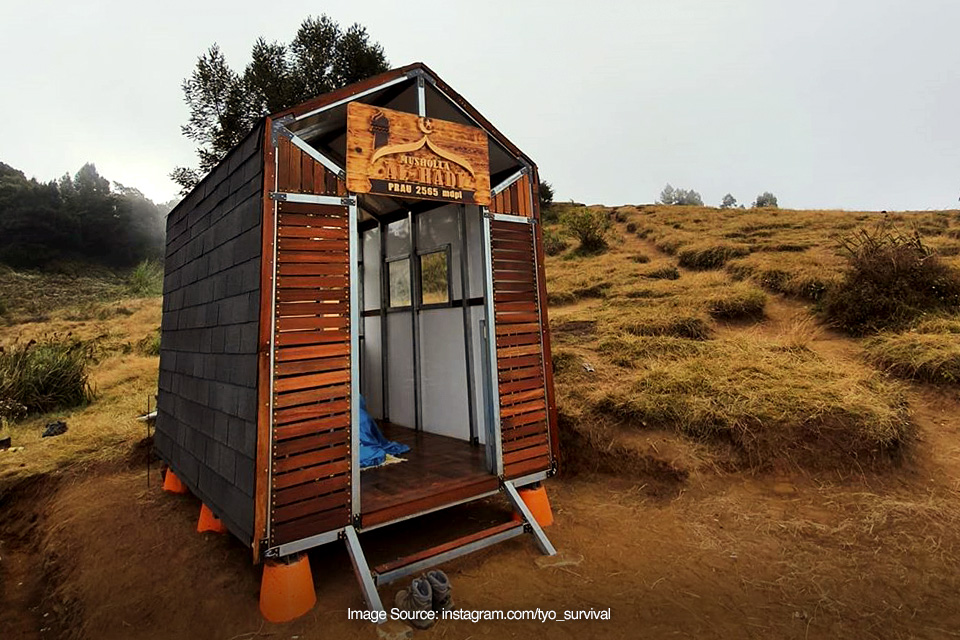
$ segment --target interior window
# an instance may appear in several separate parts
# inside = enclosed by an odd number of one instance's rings
[[[401,259],[388,262],[389,294],[389,307],[394,308],[411,306],[411,289],[410,264],[408,259]]]
[[[438,304],[448,304],[450,300],[450,294],[448,266],[448,250],[443,250],[420,255],[421,304],[425,305]]]

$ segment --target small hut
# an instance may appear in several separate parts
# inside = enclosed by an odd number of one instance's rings
[[[255,561],[284,558],[337,539],[347,542],[368,606],[381,609],[376,586],[444,560],[529,531],[546,554],[555,552],[519,491],[556,473],[559,455],[539,211],[537,166],[474,108],[423,64],[417,63],[362,81],[264,118],[169,215],[167,224],[156,448],[172,473],[238,538],[251,547]],[[521,518],[379,568],[368,567],[361,546],[363,531],[504,492]],[[410,448],[388,460],[366,446],[365,417],[370,416],[387,440]]]

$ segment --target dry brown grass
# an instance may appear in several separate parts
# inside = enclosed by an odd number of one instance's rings
[[[93,308],[129,295],[129,282],[126,274],[89,266],[77,266],[65,273],[51,273],[28,271],[16,271],[4,265],[0,265],[0,302],[6,312],[0,313],[0,324],[12,325],[32,321],[42,321],[50,317],[53,311],[70,307],[78,311]]]
[[[31,417],[11,426],[12,446],[24,449],[0,453],[0,487],[18,479],[55,472],[74,465],[116,460],[128,455],[132,446],[145,436],[145,427],[134,419],[143,412],[156,393],[158,357],[143,355],[136,347],[137,342],[154,333],[159,323],[161,304],[160,298],[144,298],[104,304],[106,309],[123,308],[130,313],[108,313],[103,320],[98,314],[88,320],[75,320],[77,309],[68,307],[53,311],[50,320],[0,327],[0,345],[51,333],[68,334],[93,344],[97,359],[90,371],[90,381],[98,396],[92,403],[80,409],[58,411]],[[65,420],[69,430],[63,435],[51,438],[40,438],[44,425],[52,420]]]
[[[569,456],[584,457],[586,467],[595,466],[601,451],[617,451],[623,466],[623,434],[632,430],[672,432],[713,446],[716,454],[739,465],[769,468],[791,463],[809,467],[861,465],[872,460],[889,460],[912,435],[903,386],[861,363],[821,355],[811,346],[822,338],[823,327],[811,314],[798,317],[774,333],[748,329],[765,318],[766,297],[759,288],[813,302],[841,278],[845,263],[833,244],[845,232],[881,218],[880,214],[782,211],[720,211],[700,207],[620,207],[613,233],[621,235],[606,254],[589,257],[563,255],[547,258],[550,299],[564,302],[551,308],[552,329],[561,360],[557,373],[558,394],[568,439],[577,442]],[[903,219],[944,238],[956,219],[945,214],[919,214]],[[678,279],[649,278],[649,273],[676,270]],[[638,265],[632,256],[647,255],[651,262]],[[731,320],[751,322],[750,326],[722,324]]]
[[[842,458],[895,449],[905,441],[910,431],[902,388],[878,374],[869,374],[825,360],[816,355],[750,336],[702,343],[692,348],[682,342],[630,337],[604,344],[605,350],[621,360],[626,352],[634,356],[627,372],[620,373],[614,386],[596,388],[589,397],[595,409],[639,428],[654,427],[669,428],[696,438],[717,438],[731,441],[745,454],[751,465],[776,466],[786,459],[813,466],[842,462]]]
[[[866,340],[863,346],[867,359],[883,369],[899,377],[937,384],[954,385],[960,382],[960,318],[940,318],[920,322],[914,328],[901,333],[890,331],[881,333]]]

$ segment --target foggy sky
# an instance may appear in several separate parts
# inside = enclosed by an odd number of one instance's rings
[[[25,3],[2,0],[0,31],[0,159],[41,180],[53,179],[92,160],[105,177],[139,189],[156,201],[169,200],[178,190],[167,176],[175,165],[195,165],[193,144],[179,133],[188,115],[180,86],[202,52],[217,41],[235,70],[242,71],[257,36],[289,42],[303,18],[325,12],[344,26],[359,21],[383,47],[393,67],[423,60],[539,164],[541,176],[554,184],[557,199],[612,204],[653,202],[665,184],[699,190],[707,204],[716,205],[727,191],[747,205],[764,189],[776,193],[782,207],[890,210],[957,208],[960,191],[960,3],[946,0],[889,1],[671,0],[616,2],[427,1],[227,2],[122,2],[117,0]]]

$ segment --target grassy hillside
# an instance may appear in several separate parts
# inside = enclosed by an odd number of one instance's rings
[[[606,252],[584,253],[574,239],[546,264],[565,472],[547,484],[557,522],[547,532],[561,553],[559,565],[543,564],[530,540],[517,540],[443,565],[454,582],[460,607],[479,609],[545,608],[560,611],[612,607],[613,622],[577,627],[582,637],[633,638],[641,627],[655,637],[731,638],[748,636],[785,638],[944,637],[960,625],[955,605],[960,557],[960,409],[956,384],[958,316],[940,307],[899,325],[853,337],[831,326],[824,301],[846,277],[849,265],[837,246],[840,237],[880,218],[875,214],[620,207],[599,209],[612,226]],[[33,340],[80,346],[93,395],[78,406],[29,415],[10,427],[14,448],[0,453],[0,580],[19,587],[0,591],[0,627],[18,637],[177,638],[276,635],[366,637],[370,625],[334,614],[363,605],[342,544],[311,551],[320,605],[310,615],[282,627],[264,626],[256,607],[261,574],[243,544],[231,537],[196,533],[197,498],[169,495],[144,481],[145,427],[135,420],[156,390],[160,297],[151,294],[149,268],[138,274],[47,275],[5,272],[0,287],[12,302],[0,327],[0,344],[10,353]],[[956,215],[904,215],[901,222],[924,224],[923,239],[954,261]],[[410,540],[413,553],[457,518],[444,512],[404,530],[384,529],[382,541]],[[481,628],[470,622],[445,621],[441,632],[465,637]],[[40,438],[46,422],[64,419],[70,430],[56,438]],[[542,622],[510,622],[504,631],[543,634]],[[368,552],[377,548],[375,531],[363,540]],[[391,603],[398,584],[380,592]]]
[[[585,255],[573,238],[564,252],[548,258],[547,270],[555,364],[567,462],[574,468],[602,469],[671,467],[670,459],[688,458],[685,468],[709,462],[728,467],[776,468],[791,464],[812,467],[859,465],[897,460],[914,432],[900,377],[955,382],[959,351],[952,346],[960,321],[947,313],[927,314],[904,330],[884,332],[855,343],[836,334],[821,312],[823,299],[841,283],[849,263],[840,248],[840,239],[884,220],[906,230],[917,230],[925,243],[949,263],[960,253],[960,219],[956,212],[905,214],[772,210],[719,210],[699,207],[629,206],[601,209],[612,221],[607,252]],[[670,434],[675,452],[666,458],[649,447],[650,434]],[[563,235],[564,225],[547,224],[547,231]]]
[[[0,401],[0,418],[11,400],[20,400],[40,392],[52,397],[38,405],[57,404],[57,398],[72,396],[66,385],[78,383],[77,377],[63,376],[64,367],[83,367],[83,377],[88,389],[78,406],[62,406],[50,411],[16,414],[17,420],[6,420],[14,449],[0,453],[0,497],[10,481],[66,469],[76,465],[124,460],[145,434],[143,424],[135,421],[156,393],[161,299],[157,295],[161,273],[150,265],[128,273],[103,270],[78,274],[5,271],[0,279],[0,292],[7,305],[0,317]],[[55,420],[65,420],[69,431],[55,438],[41,438],[45,424]],[[23,389],[26,384],[43,389]],[[16,361],[26,356],[26,364]]]

